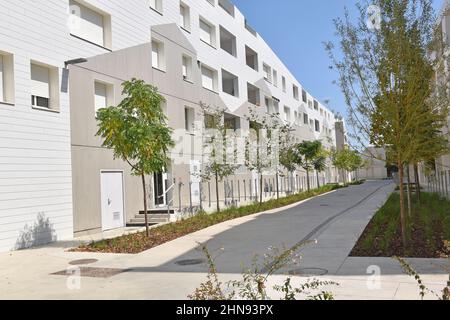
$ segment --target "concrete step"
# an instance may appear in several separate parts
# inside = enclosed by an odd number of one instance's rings
[[[170,219],[164,218],[149,218],[148,221],[150,223],[154,223],[152,224],[159,223],[163,223],[168,221]],[[145,224],[145,218],[144,218],[138,217],[140,218],[132,218],[130,221],[130,223],[140,223]]]
[[[146,216],[150,219],[169,219],[169,215],[166,213],[164,214],[149,214]],[[145,214],[143,213],[141,213],[137,215],[136,214],[135,218],[140,218],[145,219]]]

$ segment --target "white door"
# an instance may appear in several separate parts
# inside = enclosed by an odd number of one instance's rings
[[[123,227],[124,225],[124,212],[123,189],[123,172],[101,172],[101,192],[102,214],[102,230],[108,230]]]

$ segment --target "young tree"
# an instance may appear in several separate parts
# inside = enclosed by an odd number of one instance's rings
[[[316,172],[316,176],[318,185],[319,188],[320,186],[319,173],[325,171],[327,166],[327,159],[326,155],[322,153],[323,154],[319,154],[316,158],[313,159],[312,164],[313,168]]]
[[[348,148],[344,148],[343,150],[334,152],[332,157],[333,165],[337,168],[346,172],[346,173],[350,172],[354,172],[363,167],[364,166],[364,162],[362,158],[356,150],[352,150]],[[344,179],[344,183],[347,183],[347,179],[345,174]]]
[[[149,237],[147,210],[147,194],[145,176],[164,170],[167,166],[169,159],[167,153],[174,144],[171,137],[172,131],[167,125],[167,119],[160,105],[165,101],[155,87],[145,83],[144,80],[134,79],[124,82],[122,95],[126,96],[119,105],[98,110],[96,119],[99,127],[97,134],[103,138],[103,147],[113,149],[114,158],[121,159],[129,164],[133,175],[140,176],[142,180],[146,233]]]
[[[280,137],[290,130],[290,126],[286,124],[279,118],[277,114],[260,114],[257,109],[250,109],[246,118],[249,122],[250,126],[250,133],[246,139],[245,156],[245,162],[246,166],[249,170],[257,172],[259,179],[259,202],[262,203],[263,175],[265,170],[273,169],[277,172],[279,160]]]
[[[208,181],[214,178],[215,183],[216,201],[216,206],[217,212],[220,212],[219,193],[219,182],[233,174],[240,167],[235,162],[236,147],[230,155],[228,146],[230,145],[235,146],[236,138],[234,131],[226,126],[225,121],[225,109],[211,107],[201,103],[202,113],[204,119],[203,142],[205,150],[204,154],[207,158],[207,159],[203,166],[201,173],[201,178]]]
[[[432,78],[429,71],[435,67],[435,62],[428,54],[435,21],[430,0],[375,0],[369,9],[367,2],[357,4],[360,13],[358,21],[354,24],[346,11],[344,19],[336,19],[335,24],[342,56],[338,58],[333,52],[334,46],[330,42],[325,46],[339,75],[339,84],[345,97],[348,108],[349,121],[353,129],[351,136],[356,148],[363,150],[369,143],[379,147],[387,147],[388,162],[395,163],[399,170],[400,190],[400,215],[403,243],[406,247],[406,221],[404,201],[404,167],[411,162],[414,154],[430,145],[435,145],[437,136],[430,140],[423,130],[432,123],[434,129],[441,127],[446,116],[445,111],[448,106],[447,90],[437,90],[444,95],[439,97],[440,102],[431,98]],[[367,12],[376,7],[380,13]],[[439,104],[446,101],[443,106]]]
[[[315,141],[305,141],[296,145],[296,163],[306,171],[307,175],[307,190],[310,191],[310,179],[309,172],[314,169],[313,166],[313,162],[320,154],[322,150],[322,143],[317,140]]]

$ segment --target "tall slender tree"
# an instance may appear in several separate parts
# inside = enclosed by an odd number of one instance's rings
[[[343,19],[339,18],[335,20],[335,24],[342,56],[338,57],[334,52],[334,47],[332,43],[325,44],[339,76],[338,83],[344,94],[348,108],[349,121],[353,129],[353,144],[363,150],[369,143],[379,147],[387,147],[388,161],[394,163],[398,167],[400,186],[400,215],[403,243],[406,247],[406,223],[403,182],[405,165],[413,161],[414,155],[428,146],[440,144],[441,137],[423,134],[425,129],[431,125],[435,131],[441,127],[446,116],[446,107],[440,109],[440,103],[445,102],[442,106],[448,106],[447,90],[438,90],[442,95],[438,99],[432,99],[432,89],[434,85],[429,71],[435,68],[435,62],[432,56],[428,55],[434,28],[434,16],[430,0],[374,0],[371,8],[378,8],[377,13],[367,11],[369,4],[366,0],[356,4],[360,14],[357,22],[353,23],[347,10]]]
[[[157,88],[146,83],[142,80],[133,79],[123,83],[123,93],[125,97],[118,105],[100,109],[97,113],[98,129],[97,135],[103,138],[103,147],[113,149],[114,158],[121,159],[129,164],[133,175],[140,176],[142,181],[146,233],[149,237],[147,209],[146,175],[163,171],[169,163],[168,150],[175,145],[171,137],[172,131],[167,124],[167,119],[161,106],[165,99],[159,94]]]
[[[296,162],[299,166],[305,170],[307,175],[307,190],[309,191],[311,190],[310,177],[310,171],[314,169],[313,165],[313,161],[320,155],[322,148],[322,143],[318,139],[314,141],[305,141],[296,145],[296,158],[297,156]]]

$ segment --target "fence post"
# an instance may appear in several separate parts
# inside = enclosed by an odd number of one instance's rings
[[[178,184],[179,188],[177,189],[179,189],[178,193],[179,199],[179,210],[180,214],[182,210],[181,195],[181,191],[182,183],[181,180]]]
[[[259,198],[258,196],[258,179],[260,178],[256,179],[255,180],[255,200],[257,203]],[[260,193],[262,191],[260,190],[259,190]]]
[[[224,179],[223,185],[224,183],[224,206],[227,207],[226,200],[227,202],[227,184],[225,180]]]
[[[240,204],[241,200],[240,185],[240,181],[238,178],[238,201]]]
[[[200,210],[203,211],[203,206],[202,191],[203,187],[202,189],[202,183],[203,182],[199,181],[199,194],[200,206]]]
[[[253,180],[249,179],[249,200],[252,201],[252,196],[253,198],[252,191],[253,191],[252,188],[252,181]]]
[[[246,190],[247,192],[246,187],[246,182],[245,177],[243,181],[244,195],[244,200],[246,203],[247,199],[247,197]]]
[[[208,192],[209,206],[211,209],[211,194],[210,181],[208,181]]]
[[[234,182],[232,179],[231,183],[231,187],[232,199],[232,203],[234,206],[234,198],[235,200],[234,195]]]
[[[190,180],[189,185],[189,192],[190,208],[190,213],[193,214],[192,198],[192,183]]]

